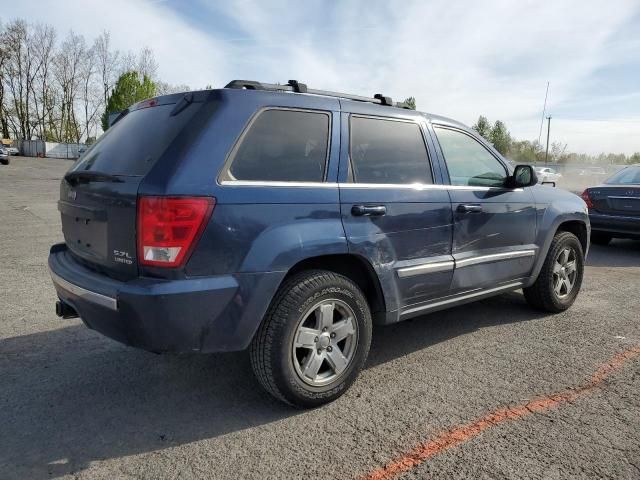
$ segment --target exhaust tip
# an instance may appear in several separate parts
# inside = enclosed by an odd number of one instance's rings
[[[68,304],[61,301],[57,301],[55,307],[55,311],[57,316],[64,319],[77,318],[78,314],[74,308]]]

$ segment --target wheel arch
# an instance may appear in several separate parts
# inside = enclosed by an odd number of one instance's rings
[[[589,248],[589,243],[590,227],[586,215],[576,215],[567,215],[556,217],[555,224],[541,233],[545,241],[541,242],[541,246],[538,257],[528,281],[525,286],[529,286],[535,282],[541,270],[553,239],[558,232],[569,232],[575,234],[582,246],[585,259]]]
[[[305,270],[317,269],[330,271],[345,276],[354,282],[362,291],[365,296],[373,314],[386,312],[386,303],[383,291],[378,277],[372,265],[364,258],[358,255],[352,254],[330,254],[306,258],[300,261],[291,267],[282,281],[282,284],[291,276]]]
[[[559,225],[554,233],[554,236],[559,232],[563,231],[573,233],[579,240],[582,246],[584,255],[586,256],[588,250],[589,244],[588,230],[585,222],[578,220],[569,220],[563,222]]]

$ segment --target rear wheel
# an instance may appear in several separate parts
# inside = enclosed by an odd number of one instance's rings
[[[300,407],[314,407],[334,400],[344,393],[355,380],[366,360],[371,340],[372,321],[366,299],[356,284],[346,277],[331,272],[315,270],[299,273],[288,280],[280,289],[252,342],[250,349],[251,361],[254,372],[262,386],[279,400]]]
[[[8,158],[6,159],[0,159],[0,164],[5,165],[9,165],[9,161],[10,162]]]
[[[598,245],[602,245],[605,246],[609,244],[612,238],[612,236],[608,234],[600,232],[592,232],[591,235],[591,242]]]
[[[567,232],[560,232],[555,235],[544,263],[536,282],[531,286],[523,289],[525,297],[529,304],[537,308],[551,312],[556,313],[566,310],[572,305],[580,290],[584,271],[584,256],[581,243],[574,234]]]

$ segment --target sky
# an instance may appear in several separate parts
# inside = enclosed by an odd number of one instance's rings
[[[136,51],[145,46],[152,47],[159,65],[158,78],[172,84],[185,84],[194,89],[207,86],[222,87],[233,78],[283,83],[294,78],[314,88],[368,95],[383,93],[398,101],[414,95],[419,110],[451,117],[471,126],[480,115],[504,121],[515,139],[538,140],[546,86],[550,82],[547,113],[552,116],[550,141],[568,144],[568,151],[593,154],[610,152],[630,154],[640,150],[640,0],[559,0],[552,2],[513,0],[453,1],[449,0],[397,1],[353,0],[300,1],[206,0],[0,0],[0,17],[4,23],[14,18],[52,24],[62,37],[70,28],[92,41],[104,28],[110,31],[115,49]],[[546,122],[540,140],[546,141]]]

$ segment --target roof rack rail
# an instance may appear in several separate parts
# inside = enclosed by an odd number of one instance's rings
[[[392,98],[379,93],[371,97],[321,90],[313,89],[309,89],[306,84],[298,82],[297,80],[289,80],[286,85],[265,83],[249,80],[232,80],[224,88],[255,90],[278,91],[301,93],[307,93],[319,95],[335,97],[357,101],[374,103],[387,106],[395,106],[401,108],[409,108],[403,103],[393,103]]]

